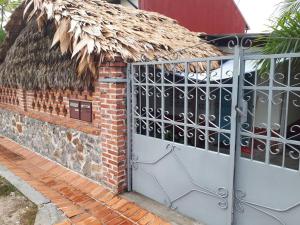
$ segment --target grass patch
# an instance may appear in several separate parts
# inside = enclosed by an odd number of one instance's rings
[[[0,197],[2,197],[9,196],[12,192],[19,193],[18,190],[5,179],[2,177],[0,177]]]
[[[38,207],[33,203],[29,200],[11,184],[4,178],[0,176],[0,197],[7,197],[13,200],[9,200],[11,201],[19,201],[19,203],[15,209],[15,211],[17,211],[22,208],[26,210],[21,214],[20,215],[18,224],[23,225],[34,225],[36,217],[38,211]],[[20,201],[20,197],[24,198],[25,199]],[[10,196],[14,191],[15,195]],[[19,196],[19,198],[16,197]]]
[[[32,204],[33,205],[29,207],[25,214],[23,214],[21,219],[20,222],[21,225],[34,225],[36,217],[38,211],[38,207],[36,205]]]

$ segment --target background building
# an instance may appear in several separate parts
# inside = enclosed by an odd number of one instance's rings
[[[208,34],[218,34],[241,33],[245,33],[249,28],[247,23],[239,9],[233,0],[187,0],[183,1],[179,0],[109,0],[112,2],[132,7],[137,7],[144,10],[157,12],[177,20],[182,25],[195,32],[204,32]]]

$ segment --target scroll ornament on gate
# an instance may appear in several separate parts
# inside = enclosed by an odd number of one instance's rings
[[[175,203],[181,199],[193,193],[200,193],[218,199],[218,206],[223,209],[228,209],[228,201],[229,193],[227,189],[223,187],[219,187],[216,191],[214,191],[206,187],[199,185],[192,177],[185,166],[176,153],[176,151],[180,151],[181,149],[173,144],[167,144],[165,148],[167,152],[157,159],[152,161],[138,161],[139,157],[137,155],[133,155],[131,163],[133,170],[139,170],[151,177],[164,194],[166,198],[165,202],[171,209],[176,209]],[[176,198],[171,199],[171,198],[168,194],[168,192],[163,186],[159,180],[155,175],[150,172],[145,170],[143,167],[139,167],[138,165],[154,165],[160,163],[165,157],[173,157],[174,159],[181,168],[181,169],[186,175],[189,181],[194,188],[187,190],[183,193],[179,194]]]

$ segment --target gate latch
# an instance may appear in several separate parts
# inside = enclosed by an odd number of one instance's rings
[[[248,102],[246,100],[242,100],[242,103],[240,107],[238,107],[237,105],[236,110],[240,118],[240,120],[242,124],[247,122],[248,108]]]

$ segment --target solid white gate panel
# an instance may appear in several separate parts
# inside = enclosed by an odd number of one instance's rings
[[[224,171],[230,171],[230,156],[202,150],[156,139],[140,135],[134,135],[133,140],[134,149],[133,172],[133,190],[138,192],[150,198],[167,205],[172,208],[186,215],[208,224],[214,224],[219,225],[224,224],[224,220],[228,219],[228,208],[230,180],[230,176],[224,176]],[[215,175],[211,176],[212,172]]]

